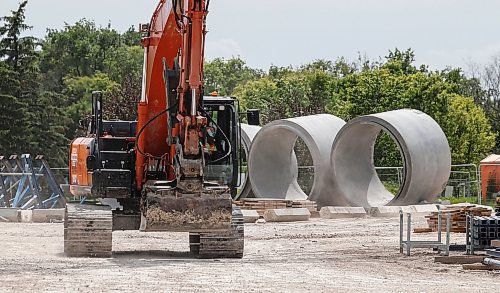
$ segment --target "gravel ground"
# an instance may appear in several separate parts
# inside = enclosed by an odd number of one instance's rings
[[[188,252],[188,235],[184,233],[141,233],[137,231],[114,232],[114,257],[109,259],[88,259],[68,258],[63,255],[63,224],[0,223],[0,292],[39,291],[69,291],[96,292],[107,291],[218,292],[222,291],[261,292],[369,292],[500,292],[500,272],[462,270],[461,265],[445,265],[432,262],[436,253],[428,249],[417,250],[409,257],[399,254],[398,241],[398,218],[369,218],[363,219],[323,220],[315,219],[308,222],[286,223],[246,224],[246,256],[241,260],[200,260],[191,258]],[[464,234],[454,234],[451,242],[464,243]],[[419,238],[432,239],[435,234],[419,234]],[[425,225],[424,220],[419,218],[419,226]]]

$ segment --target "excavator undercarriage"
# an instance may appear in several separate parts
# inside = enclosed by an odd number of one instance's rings
[[[86,205],[76,204],[67,204],[64,225],[64,251],[66,255],[73,257],[112,257],[112,241],[113,215],[109,206]]]
[[[135,150],[130,141],[134,140],[136,121],[105,121],[101,119],[102,100],[99,93],[95,93],[93,98],[94,112],[93,128],[95,133],[86,138],[78,139],[73,142],[71,172],[78,175],[70,188],[74,195],[86,196],[88,201],[101,204],[68,204],[65,225],[65,251],[67,255],[78,257],[110,257],[112,253],[112,232],[122,230],[139,230],[145,232],[189,232],[189,248],[194,256],[202,258],[239,258],[243,257],[244,239],[244,229],[241,211],[231,203],[236,193],[240,164],[237,153],[239,137],[236,100],[229,98],[206,97],[205,104],[206,111],[217,117],[216,123],[233,144],[230,155],[216,163],[208,164],[199,172],[195,170],[198,164],[183,164],[185,177],[174,180],[153,180],[166,178],[158,170],[150,170],[146,173],[152,179],[145,182],[140,193],[136,189],[133,179],[134,173]],[[222,154],[214,154],[203,159],[215,163]],[[203,178],[197,175],[203,173]]]
[[[65,254],[71,257],[94,257],[107,258],[112,257],[112,249],[113,219],[116,217],[109,206],[77,204],[68,204],[66,210],[64,230],[64,250]],[[232,206],[228,227],[223,229],[200,229],[189,233],[189,246],[191,254],[195,257],[204,258],[242,258],[244,249],[244,231],[243,216],[240,209],[236,206]],[[178,226],[179,222],[175,222],[174,226]]]

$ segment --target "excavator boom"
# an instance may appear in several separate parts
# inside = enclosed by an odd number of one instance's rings
[[[139,105],[136,172],[137,176],[137,185],[143,195],[141,230],[184,230],[229,229],[232,207],[231,199],[227,186],[205,186],[203,172],[205,165],[203,146],[205,129],[208,123],[208,116],[203,114],[203,69],[206,28],[205,22],[208,11],[208,4],[205,0],[160,1],[149,28],[147,36],[142,39],[145,50],[145,96]],[[152,142],[149,137],[155,137]]]

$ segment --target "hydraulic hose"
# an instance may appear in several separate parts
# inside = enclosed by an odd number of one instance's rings
[[[177,106],[178,103],[177,102],[173,104],[173,105],[166,109],[162,111],[152,118],[141,128],[136,137],[136,141],[135,143],[136,149],[141,155],[146,156],[151,156],[153,155],[147,154],[145,154],[140,148],[138,144],[139,139],[145,129],[154,121],[164,114],[165,114]],[[161,159],[161,157],[153,156],[156,159]]]

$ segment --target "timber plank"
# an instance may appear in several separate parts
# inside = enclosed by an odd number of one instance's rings
[[[500,267],[496,266],[489,266],[481,264],[464,264],[463,267],[464,270],[500,270]]]
[[[434,261],[439,263],[448,264],[469,264],[480,263],[484,260],[485,256],[473,255],[460,255],[458,256],[439,256],[435,257]]]

